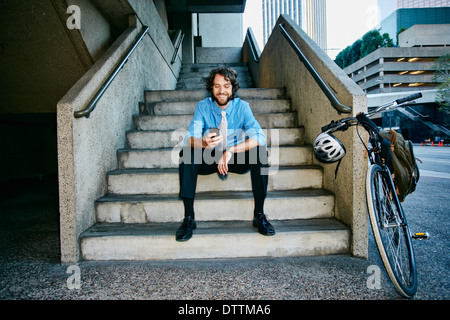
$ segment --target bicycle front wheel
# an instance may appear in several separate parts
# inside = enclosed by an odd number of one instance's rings
[[[382,168],[380,165],[374,164],[369,167],[366,180],[366,189],[369,213],[372,229],[379,252],[386,270],[392,282],[399,293],[404,297],[409,298],[413,297],[417,289],[417,273],[411,237],[404,213],[395,191],[390,172],[387,168]]]

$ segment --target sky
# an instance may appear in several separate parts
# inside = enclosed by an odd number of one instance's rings
[[[328,47],[327,54],[333,59],[341,51],[361,37],[368,31],[377,25],[379,13],[378,12],[377,0],[327,0],[327,37]],[[243,28],[244,34],[250,26],[257,39],[261,51],[263,47],[262,18],[262,0],[246,0],[246,10],[243,16]]]

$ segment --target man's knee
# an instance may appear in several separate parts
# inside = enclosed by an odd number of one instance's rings
[[[202,150],[200,149],[189,147],[183,147],[179,154],[180,158],[180,165],[202,164]]]
[[[196,165],[208,165],[217,164],[222,154],[216,153],[214,149],[202,149],[198,148],[184,147],[180,152],[180,164],[191,165],[191,164]]]
[[[263,167],[268,166],[268,154],[267,150],[265,146],[258,146],[254,148],[253,148],[248,151],[248,163],[251,165],[256,165],[260,167]]]

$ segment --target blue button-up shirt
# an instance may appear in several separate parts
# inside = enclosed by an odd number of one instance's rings
[[[238,98],[230,100],[230,103],[225,110],[227,119],[227,147],[231,147],[245,141],[248,137],[256,140],[261,146],[265,146],[266,142],[266,137],[260,125],[254,116],[248,103]],[[218,128],[222,117],[221,115],[222,109],[209,97],[198,103],[192,120],[189,126],[187,134],[184,140],[185,145],[188,138],[193,137],[199,139],[209,133],[209,129],[213,127]]]

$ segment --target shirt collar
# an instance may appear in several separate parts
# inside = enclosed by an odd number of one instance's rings
[[[221,115],[221,112],[224,111],[229,115],[231,112],[236,103],[238,98],[233,98],[235,99],[230,100],[230,103],[226,109],[223,109],[218,106],[212,99],[213,98],[209,98],[212,106],[213,111],[218,115]]]

